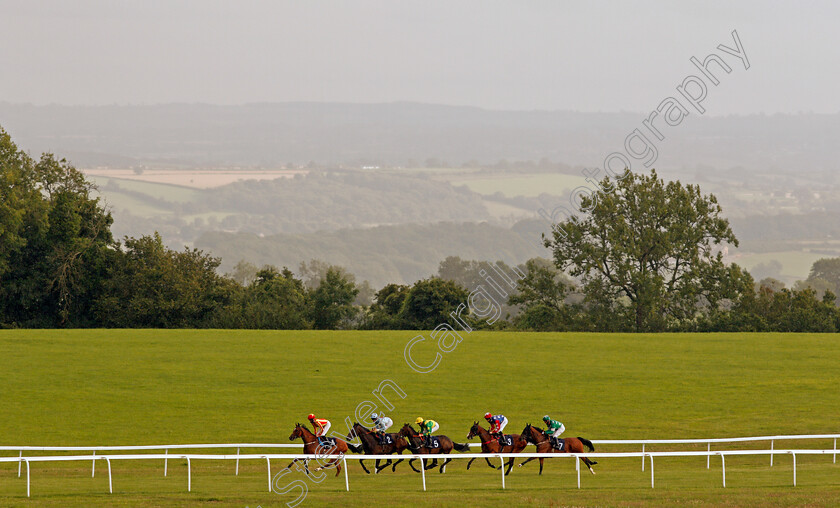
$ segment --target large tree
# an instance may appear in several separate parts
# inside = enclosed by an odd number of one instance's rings
[[[543,331],[564,331],[573,328],[572,319],[578,308],[567,301],[570,295],[575,289],[572,281],[568,279],[563,272],[559,271],[549,259],[535,258],[528,261],[525,266],[525,277],[518,281],[518,292],[510,296],[508,300],[508,304],[521,306],[523,312],[514,319],[515,326],[521,329]]]
[[[93,302],[99,293],[98,289],[105,274],[105,268],[114,254],[114,243],[110,232],[111,216],[100,203],[92,184],[86,181],[82,174],[64,160],[58,160],[50,154],[44,154],[36,161],[17,148],[6,133],[0,128],[0,321],[21,326],[88,326],[93,320]]]
[[[203,326],[228,302],[235,284],[232,280],[221,277],[216,271],[221,261],[195,249],[178,252],[165,247],[159,234],[144,236],[138,239],[128,237],[125,241],[125,251],[111,264],[109,277],[103,285],[103,293],[97,302],[97,311],[100,323],[108,327],[130,327],[181,328]]]
[[[452,281],[433,277],[417,281],[408,292],[402,304],[399,314],[399,318],[402,323],[401,328],[431,330],[440,324],[452,322],[449,314],[457,309],[458,305],[467,301],[468,291]]]
[[[726,243],[737,246],[738,242],[714,195],[703,195],[697,185],[683,185],[679,182],[665,182],[653,171],[649,174],[625,173],[621,179],[604,178],[597,191],[581,198],[580,206],[584,213],[554,225],[552,236],[544,241],[552,249],[554,261],[558,268],[579,279],[589,305],[612,308],[617,319],[622,319],[637,331],[658,331],[695,317],[701,307],[716,306],[725,298],[736,298],[753,281],[736,265],[724,265],[721,249]]]
[[[353,305],[354,300],[359,291],[350,276],[335,267],[329,267],[316,289],[312,290],[310,296],[312,304],[312,324],[317,329],[335,329],[341,327],[346,329],[358,312],[358,308]]]
[[[840,258],[823,258],[814,262],[808,277],[805,281],[798,281],[794,288],[798,289],[812,288],[821,296],[828,291],[835,295],[840,294]]]

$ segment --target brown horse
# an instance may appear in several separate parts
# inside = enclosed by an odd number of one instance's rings
[[[492,454],[499,453],[520,453],[529,443],[518,434],[511,434],[513,441],[513,445],[509,446],[501,446],[497,438],[487,430],[480,426],[478,422],[474,422],[466,439],[471,439],[478,436],[481,441],[482,453],[488,453]],[[511,470],[514,460],[512,456],[509,461],[505,475],[509,474]],[[485,457],[487,465],[495,469],[499,469],[503,466],[495,466],[490,462],[489,458]],[[467,463],[467,470],[469,470],[472,462],[477,459],[473,458]]]
[[[536,453],[584,453],[584,444],[590,451],[594,451],[594,445],[587,439],[580,437],[563,439],[564,445],[562,452],[555,449],[548,438],[541,429],[528,424],[522,432],[522,436],[527,442],[536,446]],[[594,475],[595,473],[591,466],[598,463],[585,458],[587,457],[579,456],[580,460],[588,467],[590,472]],[[517,465],[520,467],[535,459],[532,457]],[[539,458],[540,466],[540,474],[542,474],[544,458]]]
[[[445,435],[440,435],[434,436],[440,441],[440,448],[429,448],[423,445],[419,434],[414,431],[410,424],[406,423],[398,433],[407,439],[410,451],[415,454],[430,454],[434,455],[439,454],[447,455],[454,449],[460,452],[469,451],[469,444],[463,444],[455,443]],[[427,470],[438,466],[438,459],[434,458],[432,462],[423,468]],[[453,459],[447,458],[440,467],[439,472],[442,473],[445,471],[445,466]],[[413,466],[414,459],[410,459],[409,464],[415,472],[422,472]]]
[[[376,433],[356,422],[352,430],[346,438],[348,441],[358,436],[361,441],[361,445],[365,454],[378,455],[402,454],[403,451],[408,448],[408,441],[397,433],[389,433],[393,443],[384,445],[380,444]],[[381,459],[377,459],[375,463],[375,473],[379,472],[393,463],[391,472],[395,471],[396,465],[405,460],[401,458],[394,463],[390,458],[384,465],[380,466]],[[370,474],[364,464],[362,459],[358,461],[367,474]]]
[[[318,438],[302,424],[296,423],[295,428],[289,438],[291,441],[301,437],[303,444],[303,453],[324,456],[337,456],[329,462],[315,469],[317,471],[328,468],[334,465],[336,468],[336,476],[338,476],[341,470],[341,465],[340,461],[343,455],[351,449],[346,442],[337,438],[329,438],[334,440],[335,444],[329,448],[321,445]],[[309,474],[308,463],[309,459],[303,459],[305,467],[306,473]],[[361,447],[354,445],[352,449],[357,453],[361,452]],[[294,459],[287,467],[288,468],[301,459]]]

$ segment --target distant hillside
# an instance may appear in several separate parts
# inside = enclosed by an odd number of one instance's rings
[[[211,232],[202,234],[195,243],[197,247],[223,259],[221,270],[228,271],[240,260],[246,260],[259,266],[267,264],[297,268],[300,263],[315,258],[347,267],[360,280],[368,280],[376,289],[390,282],[409,283],[436,273],[440,262],[450,255],[479,260],[503,260],[510,263],[521,263],[532,257],[550,255],[547,250],[536,245],[540,241],[541,223],[534,221],[522,221],[510,229],[483,223],[415,225],[384,226],[367,229],[353,229],[296,235],[286,234],[261,237],[252,234]]]
[[[19,143],[33,152],[52,151],[70,159],[78,166],[160,164],[171,166],[222,165],[276,166],[288,163],[305,164],[312,160],[323,165],[422,165],[428,162],[445,162],[456,166],[472,160],[485,164],[502,160],[538,160],[545,158],[573,165],[597,166],[608,153],[623,149],[625,139],[648,115],[640,113],[586,113],[555,111],[493,111],[476,108],[404,103],[378,104],[292,103],[221,106],[190,104],[79,107],[0,104],[0,122]],[[689,116],[680,126],[664,129],[665,141],[659,142],[659,169],[727,168],[740,166],[753,170],[784,172],[821,181],[820,174],[838,169],[834,146],[840,133],[840,115],[793,115],[713,117]]]

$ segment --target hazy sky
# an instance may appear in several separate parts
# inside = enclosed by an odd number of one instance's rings
[[[240,1],[177,0],[124,2],[112,1],[0,1],[0,101],[72,104],[139,104],[189,102],[224,104],[296,101],[362,102],[414,101],[502,109],[555,109],[648,112],[671,94],[686,75],[698,73],[688,58],[704,58],[721,43],[734,48],[731,30],[737,30],[752,67],[747,71],[735,57],[725,57],[733,69],[704,101],[709,115],[811,111],[830,113],[840,112],[840,94],[836,93],[840,63],[840,2],[702,1],[595,2],[527,1],[311,1]]]

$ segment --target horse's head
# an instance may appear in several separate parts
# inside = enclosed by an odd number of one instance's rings
[[[534,427],[530,423],[522,430],[521,437],[527,442],[533,444],[536,442],[533,435]]]
[[[399,435],[406,437],[411,437],[415,435],[417,435],[416,434],[410,424],[407,423],[406,422],[399,432]]]
[[[345,440],[348,441],[355,439],[357,437],[361,437],[363,431],[367,430],[361,425],[357,422],[355,422],[351,430],[346,437]]]
[[[479,425],[477,421],[474,421],[474,424],[473,424],[467,437],[467,439],[471,439],[479,435],[479,431],[480,429]]]
[[[296,423],[295,429],[294,429],[289,438],[290,440],[294,440],[298,438],[302,438],[303,436],[303,428],[301,424],[300,423]]]

